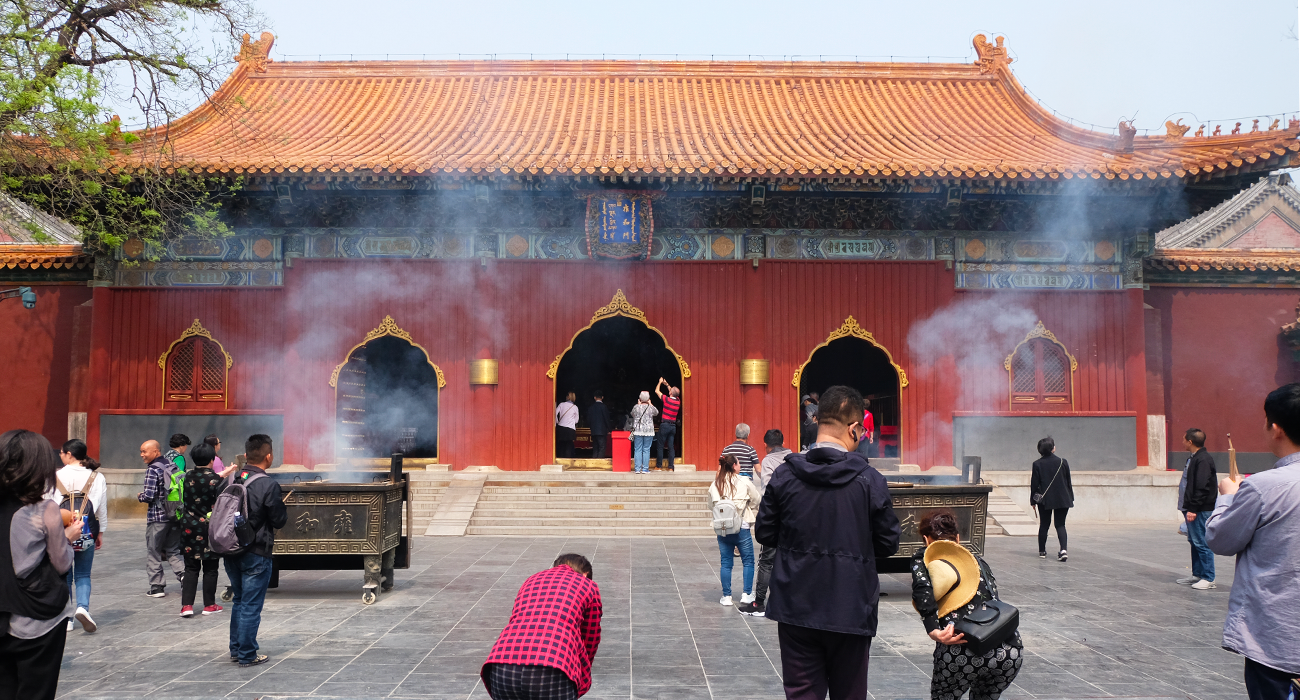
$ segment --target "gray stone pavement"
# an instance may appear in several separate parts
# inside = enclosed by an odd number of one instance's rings
[[[413,569],[397,571],[397,588],[370,607],[360,604],[360,572],[282,572],[280,588],[269,593],[259,640],[272,663],[243,670],[227,661],[228,614],[180,619],[179,584],[169,584],[166,599],[145,598],[143,523],[115,523],[95,563],[92,611],[101,628],[98,634],[70,633],[61,678],[60,697],[209,697],[486,698],[476,673],[508,615],[518,584],[566,550],[590,556],[604,601],[603,637],[588,698],[738,699],[782,697],[776,624],[719,606],[718,553],[713,538],[417,538]],[[1070,562],[1039,561],[1032,538],[990,538],[987,556],[1005,599],[1021,608],[1026,660],[1018,681],[1003,698],[1174,697],[1202,700],[1244,697],[1241,659],[1218,648],[1232,574],[1232,559],[1218,558],[1219,589],[1200,593],[1172,583],[1189,570],[1188,545],[1172,525],[1071,525]],[[870,686],[874,698],[928,698],[932,647],[911,607],[908,581],[900,575],[884,579],[879,634],[872,647]],[[739,595],[741,566],[736,562],[734,590]]]

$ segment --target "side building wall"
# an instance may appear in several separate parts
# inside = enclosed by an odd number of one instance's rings
[[[41,433],[57,447],[68,439],[68,415],[73,397],[74,355],[84,359],[90,348],[89,333],[77,333],[77,319],[86,315],[78,313],[77,308],[91,299],[91,290],[82,283],[77,285],[21,283],[33,287],[37,295],[36,308],[28,310],[17,298],[0,301],[0,355],[4,360],[5,370],[0,373],[0,431],[21,428]],[[5,283],[5,287],[17,287],[19,283]]]
[[[1220,471],[1227,473],[1227,435],[1231,433],[1240,468],[1249,473],[1270,467],[1276,459],[1270,452],[1264,433],[1263,401],[1269,391],[1297,379],[1296,364],[1278,333],[1281,326],[1296,319],[1296,289],[1206,288],[1154,287],[1145,294],[1146,301],[1159,315],[1163,409],[1151,408],[1151,413],[1163,413],[1167,418],[1169,468],[1181,469],[1188,455],[1182,448],[1182,435],[1188,428],[1199,427],[1207,433],[1207,449],[1214,454]]]

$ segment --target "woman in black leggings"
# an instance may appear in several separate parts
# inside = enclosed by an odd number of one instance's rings
[[[1055,454],[1055,441],[1049,436],[1039,441],[1037,447],[1041,457],[1033,463],[1030,490],[1032,507],[1036,509],[1040,524],[1038,538],[1039,558],[1046,558],[1046,544],[1049,527],[1054,521],[1060,546],[1058,561],[1064,562],[1068,560],[1065,522],[1068,510],[1075,504],[1068,462]]]

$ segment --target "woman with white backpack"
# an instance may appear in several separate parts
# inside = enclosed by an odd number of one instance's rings
[[[756,518],[761,496],[753,480],[740,476],[736,469],[736,457],[724,454],[719,460],[719,471],[709,490],[709,501],[713,519],[712,524],[716,534],[720,552],[720,576],[723,593],[720,604],[726,606],[732,606],[732,577],[734,561],[733,552],[738,548],[742,559],[744,588],[741,603],[753,602],[754,563],[753,544],[750,530]]]
[[[73,568],[66,574],[70,592],[75,591],[76,608],[74,617],[88,634],[95,632],[98,627],[89,613],[91,589],[91,573],[95,551],[102,547],[102,534],[106,527],[106,481],[98,472],[99,464],[87,455],[87,446],[82,440],[75,439],[64,442],[59,455],[64,466],[57,471],[56,488],[46,497],[62,504],[79,516],[85,516],[86,526],[83,530],[83,537],[73,544],[74,552]],[[76,623],[70,619],[66,631],[74,631]]]

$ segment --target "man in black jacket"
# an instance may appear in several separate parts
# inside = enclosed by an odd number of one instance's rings
[[[853,450],[864,436],[862,395],[850,387],[834,386],[822,393],[818,407],[818,433],[806,454],[790,454],[784,461],[788,468],[775,470],[765,491],[754,528],[755,538],[765,547],[777,547],[766,611],[767,618],[778,622],[785,693],[789,700],[823,700],[829,691],[831,700],[866,699],[869,649],[877,628],[879,589],[875,560],[897,553],[901,530],[883,477]]]
[[[1214,555],[1206,541],[1206,524],[1215,507],[1218,490],[1216,467],[1212,456],[1204,447],[1206,436],[1202,430],[1194,428],[1185,433],[1184,446],[1192,454],[1185,467],[1186,484],[1181,510],[1185,513],[1188,539],[1191,545],[1192,577],[1176,580],[1180,584],[1188,585],[1197,590],[1206,590],[1216,588]]]
[[[600,459],[607,457],[608,442],[613,423],[608,408],[603,402],[604,395],[602,391],[598,390],[593,394],[594,402],[588,409],[587,416],[587,423],[590,430],[593,444],[593,458]]]
[[[257,636],[265,597],[272,574],[272,558],[276,530],[287,524],[287,514],[280,485],[265,473],[273,463],[272,439],[264,434],[254,434],[245,443],[246,465],[233,475],[234,482],[244,484],[249,506],[243,516],[255,533],[254,543],[238,554],[224,558],[225,566],[233,594],[229,645],[231,660],[244,667],[266,663],[269,656],[258,654]]]

